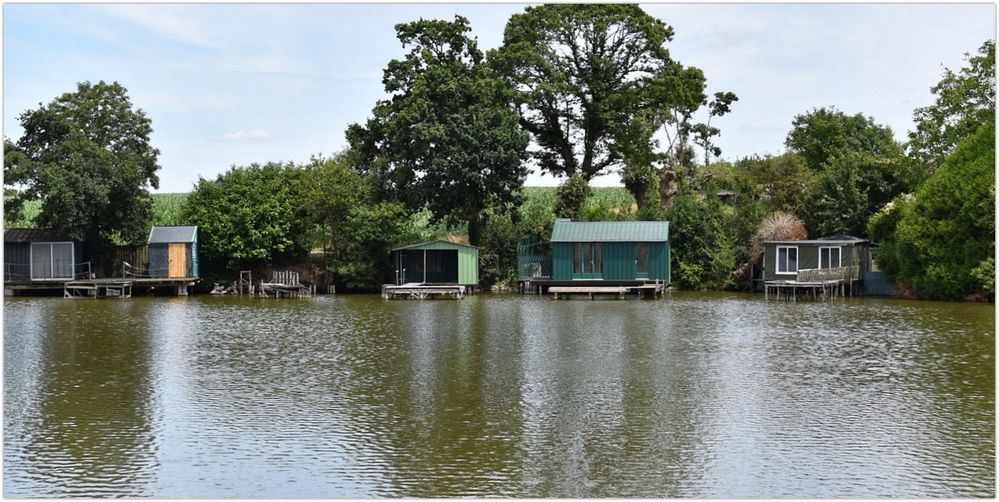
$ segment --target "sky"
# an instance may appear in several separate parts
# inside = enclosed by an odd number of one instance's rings
[[[159,192],[189,192],[201,177],[212,179],[234,165],[280,161],[306,162],[313,155],[334,153],[346,147],[344,132],[351,123],[364,123],[376,101],[385,97],[381,79],[386,63],[405,54],[394,33],[394,24],[425,18],[452,19],[456,13],[467,17],[482,50],[499,47],[506,20],[526,7],[520,4],[14,4],[3,5],[3,135],[15,141],[22,133],[17,116],[74,89],[78,82],[117,81],[126,87],[135,107],[143,110],[153,122],[152,144],[160,150]],[[780,154],[794,116],[829,105],[849,114],[861,113],[890,128],[901,142],[912,127],[913,109],[933,103],[930,87],[939,81],[945,66],[957,71],[985,40],[995,39],[995,4],[642,4],[643,10],[673,26],[675,37],[667,46],[674,60],[704,70],[709,92],[731,91],[740,96],[731,113],[711,123],[721,129],[722,159],[732,161],[749,155]],[[560,180],[537,172],[528,176],[527,185],[556,185]],[[612,174],[593,180],[597,186],[620,185],[619,176]]]

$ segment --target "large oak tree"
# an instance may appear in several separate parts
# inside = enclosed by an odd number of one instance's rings
[[[424,20],[396,25],[398,39],[410,50],[402,60],[391,60],[385,70],[383,84],[390,97],[377,103],[366,125],[352,124],[346,133],[358,169],[375,180],[374,194],[380,198],[401,200],[413,209],[426,205],[436,220],[467,223],[470,243],[479,244],[485,224],[486,208],[505,208],[516,202],[527,173],[526,159],[529,136],[518,124],[517,117],[510,106],[510,89],[484,62],[484,55],[468,35],[471,29],[467,19],[457,15],[454,21]]]
[[[78,84],[76,92],[66,93],[47,104],[18,116],[25,133],[15,142],[4,140],[4,169],[5,183],[14,195],[8,200],[8,209],[17,209],[24,201],[41,199],[41,210],[36,220],[38,226],[57,230],[85,242],[92,256],[99,258],[113,241],[136,242],[144,240],[148,232],[152,209],[148,187],[158,187],[158,150],[150,145],[151,121],[141,109],[134,109],[125,88],[117,82],[109,84],[101,81],[96,84],[85,82]]]

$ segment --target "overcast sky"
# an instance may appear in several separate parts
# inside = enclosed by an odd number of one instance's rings
[[[380,80],[386,63],[404,52],[394,35],[394,24],[424,18],[468,17],[482,49],[498,47],[507,18],[525,8],[522,4],[163,5],[4,4],[3,11],[3,136],[14,140],[22,134],[16,116],[75,88],[77,81],[118,81],[128,89],[133,102],[153,119],[152,143],[161,150],[160,192],[190,191],[199,176],[213,178],[233,165],[272,161],[306,161],[312,154],[336,152],[345,146],[344,132],[349,123],[365,121],[375,101],[385,96]],[[752,154],[780,153],[794,115],[829,105],[851,114],[861,112],[892,128],[899,141],[912,126],[912,109],[932,103],[930,87],[940,80],[943,67],[961,68],[965,52],[974,52],[986,40],[995,38],[995,5],[991,4],[722,4],[643,4],[643,9],[674,27],[675,36],[669,47],[673,59],[704,70],[710,91],[733,91],[740,97],[731,114],[714,122],[723,130],[718,143],[728,161]],[[527,185],[556,185],[556,179],[532,173]],[[618,185],[616,174],[596,180],[597,185]]]

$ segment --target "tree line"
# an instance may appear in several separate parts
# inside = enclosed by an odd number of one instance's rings
[[[822,106],[795,116],[785,140],[786,153],[720,161],[718,118],[737,110],[738,96],[729,90],[709,92],[703,71],[672,59],[667,47],[674,35],[672,28],[635,5],[557,5],[532,6],[509,18],[500,48],[481,51],[466,17],[397,24],[397,39],[408,52],[386,64],[382,81],[387,98],[374,103],[370,118],[346,128],[347,148],[334,156],[314,156],[309,162],[235,166],[213,179],[200,179],[181,210],[185,223],[199,226],[203,262],[226,273],[267,264],[295,262],[319,250],[322,272],[347,288],[369,288],[389,279],[388,249],[416,239],[461,234],[480,249],[485,285],[515,281],[517,243],[547,239],[555,218],[670,220],[674,282],[682,288],[724,289],[744,286],[768,221],[800,221],[802,231],[813,237],[846,234],[870,238],[881,244],[876,260],[906,294],[929,298],[994,297],[994,171],[994,143],[994,41],[986,41],[958,72],[947,70],[933,90],[937,102],[914,111],[915,129],[904,144],[871,117]],[[36,224],[70,233],[99,253],[116,243],[141,241],[152,217],[148,187],[157,188],[158,151],[149,145],[151,120],[133,106],[120,83],[85,84],[19,117],[25,132],[15,143],[5,139],[5,202],[9,220],[26,200],[42,200]],[[618,172],[634,203],[593,210],[590,180],[608,172]],[[523,182],[532,167],[564,180],[546,205],[525,201]]]

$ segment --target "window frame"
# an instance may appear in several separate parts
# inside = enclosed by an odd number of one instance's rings
[[[636,257],[635,261],[636,269],[635,268],[636,277],[642,277],[647,278],[649,275],[649,243],[645,242],[636,243]],[[644,270],[643,267],[643,258],[644,260]]]
[[[573,253],[573,276],[598,276],[602,274],[602,259],[603,255],[601,242],[577,242],[572,245]]]
[[[58,281],[73,280],[75,277],[75,243],[71,241],[47,241],[43,242],[31,242],[29,245],[29,276],[31,281]],[[55,254],[53,252],[55,245],[69,245],[70,252],[69,256],[70,260],[70,275],[67,277],[55,277]],[[47,270],[49,277],[36,277],[34,268],[35,246],[48,246],[49,250],[49,261]]]
[[[821,269],[838,268],[842,267],[843,246],[823,246],[819,247],[818,258],[818,268]],[[832,267],[831,252],[832,249],[837,249],[837,264]],[[827,251],[829,266],[825,267],[822,266],[822,257],[823,251]]]
[[[800,258],[799,246],[781,246],[776,246],[775,259],[775,275],[797,275]],[[792,271],[787,271],[787,254],[785,251],[785,257],[783,267],[780,259],[781,251],[782,249],[787,250],[793,249],[795,256],[795,269]]]

